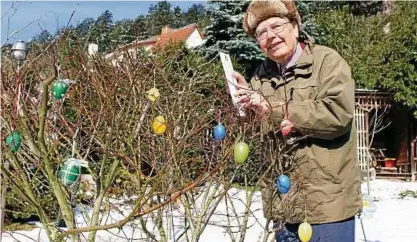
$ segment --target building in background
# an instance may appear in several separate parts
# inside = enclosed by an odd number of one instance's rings
[[[152,53],[162,49],[171,44],[183,42],[187,48],[193,48],[199,46],[203,43],[203,36],[197,24],[192,24],[178,29],[173,29],[168,26],[164,26],[161,31],[160,35],[151,37],[151,38],[144,40],[136,40],[131,43],[118,47],[116,50],[106,55],[105,58],[112,61],[113,65],[116,65],[118,61],[123,61],[127,53],[134,56],[139,49],[143,49]]]
[[[376,171],[376,177],[395,178],[409,179],[415,182],[417,173],[417,121],[413,116],[412,110],[394,100],[392,93],[375,90],[357,89],[355,93],[355,123],[357,134],[358,161],[362,171],[369,169]]]

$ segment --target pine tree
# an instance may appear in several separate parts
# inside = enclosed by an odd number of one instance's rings
[[[174,13],[172,9],[172,4],[166,1],[163,1],[159,2],[155,5],[151,5],[148,12],[147,21],[148,28],[151,36],[159,35],[161,32],[162,27],[169,25],[172,25],[174,22]]]
[[[171,27],[175,28],[179,28],[184,26],[186,25],[185,23],[183,14],[181,8],[178,6],[177,5],[174,9],[173,15],[174,19],[173,23]]]
[[[137,40],[142,40],[146,39],[150,37],[150,33],[148,28],[147,27],[147,19],[144,15],[140,15],[134,20],[133,29],[133,34]]]
[[[247,0],[241,1],[220,1],[214,0],[209,2],[211,6],[208,10],[208,14],[211,20],[212,24],[205,28],[205,35],[206,39],[202,51],[205,54],[206,58],[214,58],[220,50],[229,52],[232,57],[245,68],[246,73],[252,73],[264,58],[263,54],[255,40],[251,39],[245,32],[242,26],[243,14],[249,3]]]
[[[370,15],[374,15],[383,10],[384,2],[379,0],[378,1],[374,0],[372,1],[332,1],[322,2],[325,4],[329,4],[330,8],[340,9],[343,8],[348,8],[350,12],[354,15],[363,15],[367,16]]]
[[[196,23],[200,28],[204,28],[208,26],[210,24],[210,20],[207,14],[207,11],[204,5],[200,4],[193,4],[192,6],[188,8],[188,10],[184,13],[185,25]]]
[[[100,53],[101,52],[105,52],[109,50],[113,47],[111,39],[111,33],[114,26],[113,25],[113,14],[108,10],[107,10],[101,14],[98,18],[96,22],[93,26],[91,31],[91,35],[90,37],[91,41],[98,44]]]
[[[314,18],[313,12],[317,6],[317,2],[306,1],[304,0],[296,1],[297,9],[298,10],[302,20],[302,24],[301,28],[302,32],[303,32],[314,38],[317,43],[322,43],[325,37],[319,34],[319,30],[318,29],[317,24]]]
[[[53,39],[53,37],[47,30],[43,30],[40,34],[35,35],[32,40],[33,42],[37,42],[38,43],[43,44],[47,43]]]
[[[84,42],[87,40],[87,41],[91,41],[90,36],[91,38],[91,32],[93,27],[95,23],[95,21],[93,18],[89,17],[86,17],[82,22],[78,23],[76,27],[75,28],[76,35],[80,38],[80,40]]]
[[[129,19],[125,19],[116,22],[113,30],[111,36],[112,34],[112,42],[113,47],[115,47],[119,45],[124,44],[130,43],[135,40],[135,35],[134,37],[133,29],[134,21]]]

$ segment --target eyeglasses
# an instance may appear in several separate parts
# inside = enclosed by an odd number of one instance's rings
[[[285,28],[286,24],[290,23],[288,22],[286,22],[281,24],[277,23],[262,30],[256,33],[255,36],[257,40],[263,40],[267,38],[268,34],[268,30],[269,30],[276,35],[282,32]]]

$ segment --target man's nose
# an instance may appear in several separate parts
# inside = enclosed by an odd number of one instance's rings
[[[267,38],[266,36],[267,40],[269,40],[274,39],[276,36],[274,32],[273,32],[271,28],[268,28],[267,31]]]

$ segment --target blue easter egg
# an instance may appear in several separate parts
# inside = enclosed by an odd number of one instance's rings
[[[215,126],[213,131],[215,140],[218,140],[219,141],[224,139],[226,135],[226,129],[224,125],[220,124],[219,124]]]
[[[285,194],[290,190],[291,185],[290,178],[286,175],[283,174],[279,176],[276,182],[278,189],[280,193]]]

